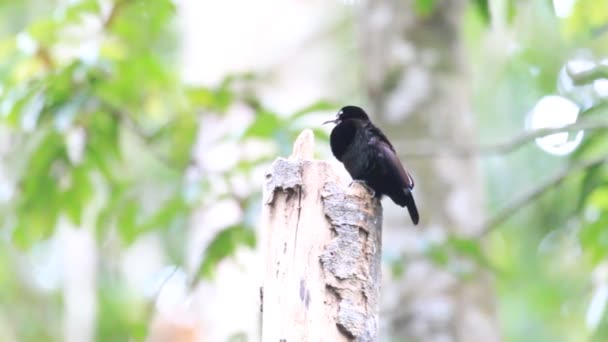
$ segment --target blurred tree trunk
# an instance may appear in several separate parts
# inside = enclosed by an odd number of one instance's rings
[[[420,341],[496,341],[500,339],[495,316],[494,296],[488,272],[450,256],[447,266],[437,266],[423,256],[423,245],[444,240],[450,234],[466,237],[473,234],[483,218],[482,179],[476,158],[436,156],[425,158],[416,158],[400,155],[405,166],[413,171],[416,184],[415,195],[419,203],[421,222],[420,227],[412,228],[406,211],[393,205],[385,205],[385,252],[406,262],[403,275],[398,279],[391,279],[383,287],[381,316],[384,332],[397,340]],[[364,80],[372,105],[370,111],[378,123],[395,143],[397,151],[404,151],[403,146],[431,142],[435,145],[465,144],[474,143],[476,135],[474,121],[470,108],[469,79],[464,43],[461,33],[465,0],[431,0],[435,7],[428,15],[417,13],[414,4],[423,2],[412,0],[367,0],[362,8],[360,20],[361,30]],[[465,281],[457,275],[459,271],[470,275]]]

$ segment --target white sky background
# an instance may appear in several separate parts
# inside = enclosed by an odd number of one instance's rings
[[[332,94],[331,83],[327,82],[329,51],[322,43],[323,33],[336,15],[334,10],[344,6],[338,1],[269,0],[257,1],[236,0],[214,1],[180,0],[179,13],[183,21],[183,77],[188,82],[210,85],[219,83],[227,74],[251,71],[277,71],[275,82],[263,93],[263,99],[269,107],[280,112],[289,112]]]

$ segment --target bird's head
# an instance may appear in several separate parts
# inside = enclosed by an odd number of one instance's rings
[[[369,117],[362,108],[355,106],[344,106],[336,115],[336,119],[327,121],[322,124],[333,123],[338,124],[346,120],[356,119],[360,120],[369,121]]]

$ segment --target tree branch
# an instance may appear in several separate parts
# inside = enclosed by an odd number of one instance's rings
[[[508,141],[480,148],[480,154],[505,154],[513,151],[525,144],[533,140],[553,134],[565,132],[573,132],[583,130],[589,130],[608,129],[608,121],[599,121],[595,120],[593,121],[586,120],[558,128],[543,128],[525,132],[518,136]]]
[[[483,146],[469,146],[457,145],[446,143],[416,143],[408,142],[405,144],[396,146],[396,148],[404,157],[425,158],[442,156],[459,157],[468,157],[482,155],[506,154],[515,150],[529,142],[542,137],[557,133],[578,131],[583,130],[604,130],[608,129],[608,121],[586,120],[558,128],[544,128],[525,132],[506,141]]]
[[[110,115],[112,115],[117,121],[121,123],[131,131],[134,135],[140,139],[142,143],[146,145],[151,153],[159,162],[163,164],[168,168],[174,171],[182,172],[182,170],[178,169],[171,161],[168,157],[157,152],[153,147],[154,141],[153,137],[152,137],[142,130],[141,128],[130,116],[119,109],[107,103],[104,104]]]
[[[120,11],[125,4],[126,4],[127,0],[124,0],[120,1],[116,1],[105,20],[104,19],[103,26],[104,30],[108,30],[112,25],[116,18],[117,18]]]
[[[54,68],[54,63],[48,48],[44,47],[45,46],[40,46],[37,51],[36,53],[36,57],[40,60],[46,69],[48,71],[52,71]]]
[[[566,71],[569,76],[572,80],[575,85],[584,85],[589,84],[596,80],[604,78],[604,79],[608,79],[608,65],[603,63],[597,63],[594,67],[581,71],[573,71],[570,67],[566,66]]]
[[[486,235],[502,223],[518,210],[524,207],[546,192],[562,183],[566,178],[575,173],[581,172],[600,165],[608,161],[608,155],[603,155],[596,158],[581,162],[567,167],[545,182],[522,193],[513,200],[507,205],[496,213],[493,217],[487,220],[479,231],[478,238]]]

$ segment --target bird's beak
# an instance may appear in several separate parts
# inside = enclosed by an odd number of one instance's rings
[[[330,123],[335,123],[339,120],[337,119],[333,119],[335,120],[329,120],[322,123],[322,125],[324,125]]]

